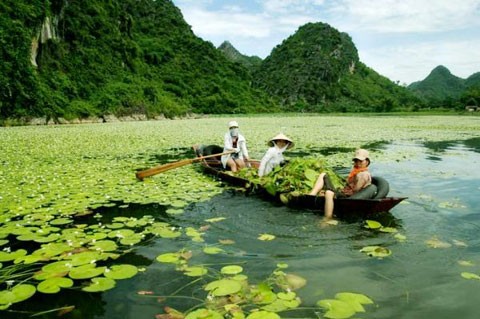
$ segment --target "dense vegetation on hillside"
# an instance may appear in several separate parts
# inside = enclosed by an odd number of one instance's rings
[[[424,80],[412,83],[407,87],[424,101],[422,102],[430,107],[444,107],[452,109],[462,109],[467,105],[474,105],[478,106],[480,95],[480,73],[475,73],[465,80],[454,75],[444,66],[436,66]]]
[[[235,113],[260,112],[275,109],[270,99],[264,92],[252,88],[250,74],[242,67],[229,61],[211,44],[195,36],[177,8],[168,0],[157,1],[149,0],[94,0],[78,1],[54,0],[47,1],[5,0],[0,5],[0,51],[6,62],[0,65],[0,117],[41,116],[73,118],[91,115],[145,113],[150,117],[161,114],[172,116],[189,112],[202,113]],[[38,45],[38,53],[35,59],[36,67],[31,62],[32,38]],[[48,38],[41,28],[53,30]]]
[[[255,56],[248,56],[244,55],[238,51],[235,47],[233,47],[231,43],[225,40],[218,48],[229,60],[238,63],[242,65],[251,71],[253,71],[261,65],[262,61],[261,57]]]
[[[327,24],[321,23],[309,23],[299,28],[295,34],[284,40],[282,44],[273,49],[271,55],[264,60],[254,77],[256,86],[279,98],[282,104],[292,106],[299,111],[390,111],[397,108],[412,108],[418,101],[410,92],[378,74],[360,62],[357,51],[350,37],[346,33],[341,33]]]
[[[357,51],[349,36],[323,23],[309,23],[278,45],[266,59],[244,56],[227,42],[217,48],[195,35],[171,0],[3,0],[0,4],[0,78],[0,119],[44,117],[57,121],[61,118],[72,119],[93,116],[143,114],[150,118],[158,116],[172,117],[189,113],[245,113],[289,111],[320,112],[340,111],[344,112],[414,110],[428,104],[428,100],[420,100],[410,92],[378,74],[359,61]],[[478,74],[464,84],[468,89],[456,101],[478,95]]]

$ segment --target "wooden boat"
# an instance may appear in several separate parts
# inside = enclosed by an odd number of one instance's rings
[[[253,185],[251,181],[236,175],[230,171],[224,170],[219,159],[212,158],[200,162],[203,172],[210,175],[214,176],[222,181],[231,185],[241,187],[265,197],[286,205],[293,208],[298,208],[312,210],[318,212],[323,212],[325,199],[320,196],[314,196],[306,194],[301,194],[297,196],[282,196],[278,195],[274,196],[270,195],[261,185]],[[339,198],[334,198],[334,214],[338,217],[344,218],[350,216],[360,217],[364,218],[379,213],[388,212],[407,197],[385,197],[377,199],[361,199]],[[252,166],[258,168],[260,161],[249,161]]]

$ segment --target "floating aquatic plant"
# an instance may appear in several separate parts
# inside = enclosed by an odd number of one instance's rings
[[[261,235],[257,238],[260,240],[265,241],[270,241],[275,239],[276,238],[275,235],[268,234],[264,233],[265,234],[259,234]]]
[[[389,256],[392,254],[391,250],[390,250],[387,248],[380,246],[367,246],[360,249],[360,252],[362,252],[368,255],[368,256],[381,258]]]
[[[461,276],[466,279],[471,279],[480,280],[480,275],[473,273],[467,272],[463,272],[462,271]]]
[[[346,292],[338,293],[335,295],[335,299],[324,299],[317,302],[317,305],[326,310],[324,316],[325,318],[340,319],[344,319],[349,318],[353,316],[359,312],[365,312],[363,305],[373,304],[373,301],[368,297],[362,294]]]

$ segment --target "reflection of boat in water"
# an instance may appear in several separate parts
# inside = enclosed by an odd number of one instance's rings
[[[274,196],[270,195],[262,185],[254,184],[249,180],[236,175],[229,171],[224,170],[219,158],[210,158],[202,161],[201,166],[204,173],[214,176],[231,185],[245,188],[293,208],[303,208],[322,212],[324,208],[324,197],[305,194],[292,195],[291,193],[285,196],[279,194]],[[377,183],[379,189],[378,193],[383,192],[385,195],[381,198],[358,199],[348,198],[335,198],[334,203],[334,214],[338,217],[347,217],[352,215],[359,217],[367,217],[376,213],[387,212],[407,197],[385,197],[388,190],[388,184],[383,178],[377,177],[373,177],[373,184]],[[199,149],[194,146],[197,156],[219,153],[223,151],[220,146],[207,146],[211,149]],[[258,168],[260,162],[255,160],[249,162],[253,168]],[[382,187],[386,187],[386,190],[381,190]]]

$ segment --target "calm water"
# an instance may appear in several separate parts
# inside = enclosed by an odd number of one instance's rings
[[[189,206],[185,214],[164,218],[171,223],[182,227],[206,225],[205,218],[226,217],[224,221],[213,223],[204,236],[205,243],[195,243],[186,238],[174,241],[160,240],[138,247],[129,257],[129,262],[145,266],[146,271],[129,280],[118,281],[116,289],[102,294],[61,294],[57,299],[57,305],[71,304],[74,297],[77,310],[65,317],[74,318],[126,318],[139,319],[154,318],[167,305],[183,311],[196,304],[189,299],[173,298],[164,301],[152,296],[139,296],[136,291],[152,291],[157,295],[168,295],[204,297],[201,283],[184,287],[192,280],[173,270],[173,266],[158,263],[154,260],[157,255],[186,248],[195,251],[191,264],[211,264],[216,270],[225,264],[241,264],[251,283],[258,283],[269,275],[279,262],[288,263],[288,272],[297,274],[307,279],[307,285],[297,292],[303,301],[303,306],[313,306],[319,299],[332,298],[339,292],[356,292],[366,294],[375,301],[376,306],[367,306],[367,312],[359,317],[372,318],[478,318],[480,281],[463,279],[460,274],[465,271],[480,274],[480,138],[464,142],[447,142],[422,145],[408,144],[382,146],[387,150],[405,150],[405,154],[416,153],[415,159],[404,159],[387,164],[373,162],[371,171],[390,180],[392,195],[409,197],[408,201],[395,207],[381,222],[396,227],[408,240],[399,243],[391,234],[374,232],[363,228],[361,222],[341,222],[336,226],[320,228],[318,224],[320,217],[312,212],[290,209],[227,189],[224,193],[207,202]],[[367,245],[384,245],[393,251],[392,256],[383,259],[369,258],[358,250]],[[200,253],[205,244],[217,244],[219,239],[232,239],[235,244],[222,247],[228,252],[220,255],[208,255]],[[165,210],[160,206],[137,206],[131,208],[131,213],[158,215]],[[313,312],[305,310],[282,314],[282,318],[316,318]],[[433,238],[452,244],[450,248],[431,248],[424,242]],[[276,240],[264,242],[256,238],[263,233],[275,235]],[[475,265],[470,267],[459,265],[460,260],[471,261]],[[52,302],[49,297],[39,301]]]

